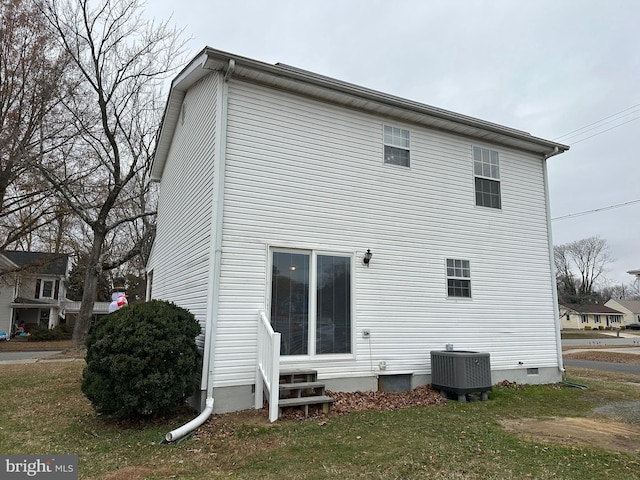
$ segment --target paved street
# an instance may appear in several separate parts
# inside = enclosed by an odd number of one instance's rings
[[[588,351],[592,347],[597,347],[597,351],[605,351],[630,354],[636,354],[640,355],[640,336],[632,334],[621,334],[621,338],[613,335],[609,338],[587,339],[563,339],[562,342],[563,347],[584,347],[582,348],[573,348],[569,351],[574,352]],[[631,374],[640,375],[640,365],[627,364],[571,359],[564,358],[563,362],[565,366]],[[618,347],[616,348],[601,348],[603,347]]]
[[[640,365],[616,363],[570,359],[564,359],[564,365],[570,367],[585,368],[587,369],[598,370],[637,375],[640,375]]]
[[[38,358],[46,358],[47,356],[54,355],[61,353],[60,351],[10,351],[11,352],[0,351],[0,364],[15,363],[35,363]]]

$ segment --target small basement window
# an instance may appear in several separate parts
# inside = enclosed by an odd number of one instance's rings
[[[410,135],[408,130],[385,125],[383,138],[384,148],[384,163],[397,165],[406,167],[410,167]]]

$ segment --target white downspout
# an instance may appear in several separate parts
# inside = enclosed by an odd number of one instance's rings
[[[547,159],[560,153],[558,147],[555,147],[553,151],[543,157],[543,175],[545,198],[548,239],[548,243],[550,258],[550,266],[552,294],[554,313],[554,319],[556,339],[556,345],[558,365],[558,370],[562,373],[566,372],[563,365],[562,347],[560,329],[560,323],[557,291],[556,274],[554,256],[554,246],[553,242],[551,218],[547,166]]]
[[[203,424],[213,412],[214,401],[213,394],[214,349],[217,327],[217,316],[219,309],[220,277],[222,250],[222,240],[224,185],[226,165],[226,142],[228,95],[228,80],[235,68],[235,61],[230,58],[219,93],[216,115],[216,123],[219,127],[216,131],[216,155],[214,167],[214,179],[212,211],[216,216],[212,218],[211,233],[211,256],[212,260],[209,270],[208,290],[210,322],[205,333],[205,339],[203,363],[206,367],[206,376],[203,371],[203,379],[206,379],[206,393],[205,408],[198,416],[186,424],[168,433],[165,437],[168,442],[178,440]]]

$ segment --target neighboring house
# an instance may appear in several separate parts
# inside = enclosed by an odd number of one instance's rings
[[[623,312],[602,304],[580,304],[578,305],[559,305],[560,319],[560,328],[563,329],[567,328],[572,329],[584,329],[590,327],[586,329],[604,329],[622,327]]]
[[[73,326],[79,316],[81,305],[81,301],[64,300],[61,305],[62,306],[64,315],[68,324]],[[90,325],[91,328],[102,318],[109,313],[109,306],[110,302],[94,302],[92,317]]]
[[[611,299],[604,304],[609,307],[619,311],[623,314],[622,325],[627,325],[633,323],[640,323],[640,300],[629,300]]]
[[[263,348],[262,325],[270,323],[281,336],[280,368],[315,369],[331,391],[377,390],[379,376],[409,376],[413,387],[431,382],[430,350],[454,349],[489,352],[493,382],[547,383],[561,380],[562,357],[552,255],[546,159],[569,148],[520,131],[360,87],[281,64],[272,65],[206,48],[173,81],[160,133],[152,171],[153,179],[160,182],[157,233],[148,265],[148,298],[167,299],[192,311],[204,329],[197,342],[205,349],[200,395],[215,398],[215,413],[254,407],[258,349]]]
[[[36,252],[26,252],[5,250],[0,252],[0,331],[15,332],[16,327],[23,323],[26,330],[33,326],[38,326],[46,328],[53,328],[65,317],[61,304],[66,294],[66,283],[70,266],[68,256],[64,254],[55,254]]]

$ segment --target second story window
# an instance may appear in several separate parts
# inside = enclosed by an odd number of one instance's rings
[[[35,298],[58,299],[59,289],[60,284],[59,280],[53,280],[37,279],[36,282],[35,294]]]
[[[499,160],[498,151],[473,146],[476,205],[493,208],[501,209],[501,198],[500,177]]]
[[[385,125],[383,138],[384,148],[384,163],[397,165],[406,167],[410,167],[410,140],[409,131],[404,129],[389,126]]]

